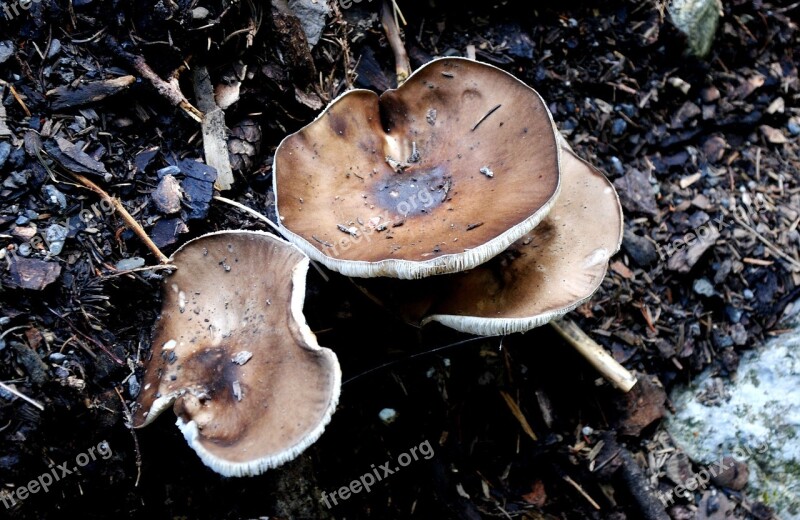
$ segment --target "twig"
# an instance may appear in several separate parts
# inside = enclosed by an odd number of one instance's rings
[[[118,387],[115,386],[114,388],[121,402],[126,422],[126,425],[131,433],[134,441],[134,446],[136,454],[137,477],[134,486],[137,487],[141,476],[142,459],[137,435],[133,427],[132,428],[133,421],[131,412]]]
[[[168,264],[169,260],[160,250],[154,242],[150,238],[139,223],[134,219],[117,198],[111,196],[89,179],[77,173],[69,172],[73,177],[85,187],[94,192],[107,202],[112,205],[122,218],[128,228],[132,230],[151,251],[162,264]]]
[[[73,332],[99,347],[102,350],[114,361],[121,366],[125,364],[122,360],[109,350],[99,341],[92,337],[84,333],[75,326],[65,315],[61,315],[49,307],[46,307],[50,312],[65,322]],[[92,355],[91,350],[85,349]],[[79,340],[78,344],[81,344]]]
[[[420,352],[395,360],[387,362],[369,369],[353,376],[342,382],[342,385],[347,384],[367,375],[402,362],[408,361],[419,357],[431,354],[454,347],[482,340],[486,340],[488,338],[481,336],[474,337]]]
[[[284,236],[280,228],[273,222],[270,219],[254,210],[236,201],[220,196],[214,196],[213,199],[219,202],[225,203],[245,212],[267,224],[269,226],[277,233],[282,236]]]
[[[0,340],[1,340],[10,333],[19,330],[29,328],[29,326],[25,325],[21,325],[19,326],[13,327],[9,329],[8,329],[1,334],[0,335]]]
[[[32,114],[24,102],[24,101],[18,93],[13,85],[1,79],[0,80],[0,85],[8,86],[11,93],[15,99],[21,107],[25,113],[27,117],[31,117]]]
[[[99,277],[103,280],[122,276],[134,273],[142,272],[147,271],[161,271],[163,270],[172,271],[177,269],[177,266],[171,264],[169,265],[164,265],[146,266],[137,268],[122,270],[109,274]]]
[[[561,478],[576,489],[596,510],[600,510],[601,508],[599,504],[576,482],[570,477],[565,475]]]
[[[394,9],[391,4],[390,0],[384,0],[381,12],[381,21],[389,44],[394,54],[395,59],[397,83],[399,87],[409,76],[411,72],[411,68],[409,58],[402,40],[397,22],[394,15]]]
[[[500,108],[501,108],[502,104],[498,104],[487,112],[472,128],[471,131],[475,131],[481,123],[482,123],[491,115]]]
[[[532,440],[537,441],[538,439],[519,406],[511,396],[506,391],[500,391],[501,395],[511,411],[520,424],[523,430]]]
[[[278,226],[265,216],[248,207],[233,200],[220,196],[214,196],[213,199],[230,205],[245,212],[267,224],[269,226],[279,235],[285,238],[285,236],[282,231]],[[329,278],[325,272],[319,267],[315,261],[311,260],[310,263],[318,272],[325,282],[329,282]]]
[[[0,388],[5,390],[20,398],[39,409],[44,411],[44,405],[37,401],[23,394],[12,387],[9,386],[4,383],[0,382]]]
[[[106,36],[104,40],[106,44],[112,52],[129,63],[142,77],[150,82],[159,94],[173,105],[181,108],[190,117],[198,122],[202,122],[204,114],[190,103],[181,91],[177,78],[173,76],[167,82],[154,72],[146,62],[142,56],[135,55],[123,49],[116,40],[110,36]]]
[[[735,212],[732,213],[734,220],[770,249],[777,256],[788,262],[794,267],[793,271],[800,271],[800,262],[782,252],[767,239],[737,216]]]
[[[598,344],[593,340],[574,322],[567,318],[557,318],[550,322],[551,326],[568,342],[613,385],[624,392],[628,392],[637,382],[637,378],[615,360]]]

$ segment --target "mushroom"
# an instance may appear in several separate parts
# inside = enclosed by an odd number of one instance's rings
[[[133,419],[135,428],[149,424],[172,403],[179,427],[188,442],[207,466],[225,476],[257,475],[294,458],[319,438],[334,411],[340,394],[341,374],[335,353],[319,346],[302,313],[309,258],[294,246],[268,233],[249,231],[228,231],[208,234],[184,244],[170,259],[178,269],[164,281],[162,313],[155,329],[152,351],[146,364],[143,384]]]
[[[315,121],[283,140],[275,154],[273,174],[277,211],[282,234],[306,253],[332,270],[349,276],[364,277],[383,276],[410,279],[471,269],[495,256],[531,230],[546,216],[560,191],[559,153],[550,113],[540,96],[524,83],[494,66],[459,58],[442,58],[431,62],[414,72],[402,86],[379,95],[367,90],[352,90],[337,98]]]
[[[358,284],[369,296],[401,313],[409,321],[423,325],[435,321],[460,331],[481,335],[499,335],[530,330],[570,311],[591,297],[600,285],[605,275],[610,257],[620,249],[623,227],[622,212],[618,197],[612,185],[601,172],[576,156],[563,139],[559,137],[562,154],[562,191],[552,210],[542,223],[492,260],[472,270],[452,275],[416,281],[378,280],[359,280]]]

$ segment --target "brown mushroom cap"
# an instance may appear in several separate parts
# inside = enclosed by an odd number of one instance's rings
[[[319,437],[335,409],[340,390],[341,374],[335,353],[318,345],[302,314],[309,260],[298,248],[268,233],[245,231],[213,232],[187,243],[171,257],[178,270],[164,281],[162,314],[155,330],[152,352],[146,366],[143,386],[134,415],[134,427],[141,427],[151,422],[173,402],[178,424],[188,442],[208,467],[225,476],[256,475],[294,458]]]
[[[434,60],[418,70],[399,88],[379,96],[368,90],[353,90],[337,98],[314,122],[286,138],[276,150],[273,173],[276,206],[283,234],[311,257],[345,276],[415,278],[470,269],[492,258],[536,226],[549,211],[559,192],[559,152],[549,111],[538,94],[522,82],[496,67],[459,57]]]
[[[526,331],[539,326],[573,309],[591,297],[600,285],[605,275],[610,257],[618,251],[621,243],[623,226],[621,205],[613,186],[600,171],[577,157],[565,143],[562,147],[562,191],[553,209],[540,225],[492,260],[470,271],[433,279],[413,281],[383,280],[364,280],[358,282],[368,295],[400,313],[409,321],[423,324],[436,321],[460,331],[481,335],[499,335]]]

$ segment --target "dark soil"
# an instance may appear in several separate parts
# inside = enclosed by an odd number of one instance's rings
[[[0,25],[0,153],[0,381],[42,405],[43,409],[0,389],[0,484],[11,490],[107,442],[111,450],[50,487],[0,510],[0,518],[359,518],[668,518],[647,483],[666,491],[671,487],[655,449],[666,391],[710,366],[724,375],[735,370],[739,354],[775,331],[786,306],[798,298],[800,84],[798,80],[798,3],[728,0],[711,54],[703,60],[685,54],[686,43],[658,3],[650,0],[566,1],[544,9],[519,1],[487,1],[471,6],[455,1],[398,2],[409,24],[403,30],[414,68],[436,56],[464,54],[474,44],[477,59],[500,66],[534,87],[548,103],[558,126],[578,153],[605,171],[615,184],[625,207],[626,238],[599,293],[571,316],[643,382],[628,396],[612,388],[549,327],[503,338],[468,338],[437,325],[415,330],[368,301],[346,278],[310,270],[305,314],[320,343],[338,353],[344,376],[340,405],[323,437],[295,461],[254,478],[223,478],[206,468],[185,442],[170,410],[145,430],[129,430],[125,417],[135,398],[159,305],[160,270],[129,271],[120,260],[142,257],[150,267],[159,262],[130,230],[69,172],[83,174],[121,201],[167,255],[188,239],[216,229],[265,229],[260,221],[208,199],[214,171],[190,162],[204,158],[199,124],[157,92],[131,61],[140,56],[162,79],[175,75],[188,102],[194,102],[191,69],[207,66],[215,83],[235,77],[234,64],[247,64],[240,99],[224,113],[238,146],[233,158],[237,185],[226,195],[275,219],[271,190],[272,155],[281,138],[310,122],[324,105],[351,85],[379,90],[393,86],[394,61],[377,18],[378,1],[336,10],[310,54],[296,21],[263,2],[43,0]],[[426,441],[434,452],[328,510],[321,498]],[[179,165],[181,186],[195,195],[176,215],[164,216],[152,196],[168,166]],[[131,85],[111,95],[107,84],[81,101],[48,90],[134,75]],[[714,246],[701,250],[675,246],[673,242],[713,220],[724,222]],[[719,490],[735,499],[739,518],[770,518],[770,512],[746,493]],[[672,518],[708,518],[708,511],[695,511],[700,494],[669,509]],[[525,434],[501,393],[517,402],[538,440]],[[61,250],[53,250],[56,224],[68,232]],[[386,425],[378,415],[384,407],[396,410],[396,420]],[[208,17],[193,20],[191,12],[202,5]]]

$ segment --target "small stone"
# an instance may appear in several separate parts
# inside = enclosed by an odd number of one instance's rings
[[[24,226],[30,223],[31,219],[26,215],[19,215],[15,221],[16,226]]]
[[[630,212],[639,212],[651,215],[658,215],[658,209],[654,193],[653,186],[650,181],[649,175],[639,170],[632,168],[624,176],[613,181],[618,193],[622,204],[625,209]]]
[[[624,169],[621,161],[618,157],[614,156],[613,156],[609,158],[613,169],[616,174],[623,175],[624,173]]]
[[[69,231],[66,227],[56,224],[51,224],[46,231],[45,238],[49,246],[49,252],[53,255],[59,255],[62,251]]]
[[[737,324],[740,322],[742,314],[742,310],[732,306],[728,305],[725,309],[726,314],[731,323]]]
[[[725,468],[722,472],[710,479],[718,486],[727,488],[738,491],[742,490],[746,486],[749,476],[749,467],[745,462],[737,460],[729,455],[722,458],[722,463]]]
[[[707,55],[710,50],[718,24],[722,4],[717,0],[674,0],[668,4],[668,12],[673,23],[680,31],[686,35],[689,46],[693,54],[700,57]]]
[[[623,118],[618,118],[613,121],[612,126],[612,135],[619,136],[623,135],[627,128],[627,123]]]
[[[182,173],[179,167],[175,165],[171,165],[164,168],[158,170],[156,173],[159,179],[161,179],[167,175],[176,175]]]
[[[646,267],[656,262],[658,258],[658,254],[654,245],[651,241],[644,237],[637,235],[628,229],[626,229],[623,236],[622,246],[634,262],[641,267]]]
[[[58,38],[52,38],[50,46],[47,56],[48,60],[56,56],[60,52],[62,48],[62,44]]]
[[[6,61],[13,55],[14,47],[12,40],[5,40],[0,42],[0,65]]]
[[[711,86],[702,90],[701,94],[701,98],[704,103],[712,103],[716,101],[720,98],[720,92],[715,86]]]
[[[60,276],[61,270],[60,264],[56,262],[49,262],[36,259],[30,259],[17,257],[12,261],[10,271],[12,283],[20,288],[34,290],[42,290],[48,285],[52,283]]]
[[[614,422],[620,434],[628,436],[638,436],[643,430],[663,416],[665,412],[666,393],[657,378],[637,373],[638,383],[627,393],[619,396],[615,403],[618,416]]]
[[[730,336],[734,344],[738,346],[743,346],[747,343],[748,337],[747,331],[741,323],[737,322],[730,328]]]
[[[761,125],[760,129],[763,135],[766,137],[767,141],[773,144],[784,144],[788,142],[787,137],[778,129],[772,127],[768,125]]]
[[[145,260],[140,257],[130,257],[132,258],[123,259],[119,261],[115,264],[115,269],[122,271],[130,270],[139,268],[145,265]]]
[[[66,355],[62,353],[58,352],[53,352],[49,354],[48,359],[52,362],[56,363],[60,363],[66,359]]]
[[[704,142],[703,147],[703,152],[708,160],[709,162],[716,163],[722,159],[728,144],[722,136],[713,136]]]
[[[21,244],[20,244],[17,250],[18,254],[24,257],[29,257],[32,251],[32,247],[27,243],[23,243]]]
[[[313,48],[317,44],[321,37],[327,18],[331,11],[327,2],[321,2],[313,0],[289,0],[288,4],[290,9],[299,20],[304,33],[305,33],[309,48]]]
[[[137,379],[135,375],[132,375],[128,380],[128,393],[131,398],[136,398],[140,391],[140,384]]]
[[[36,235],[37,231],[36,225],[32,224],[31,225],[21,226],[14,227],[11,232],[11,235],[17,238],[19,238],[25,241],[29,241]]]
[[[387,425],[393,423],[396,419],[398,414],[395,409],[389,408],[383,408],[379,413],[379,417],[383,423]]]
[[[151,238],[159,248],[163,248],[173,244],[177,241],[177,235],[188,232],[188,228],[184,222],[179,218],[160,219],[153,227],[151,231]]]
[[[5,141],[0,141],[0,169],[4,166],[11,152],[11,146],[9,142]]]
[[[678,451],[668,458],[664,465],[665,474],[671,481],[677,485],[684,485],[694,474],[692,469],[691,462],[686,454],[682,451]]]
[[[687,100],[674,115],[671,121],[671,128],[682,128],[689,122],[695,119],[703,111],[697,105]]]
[[[61,192],[54,186],[48,184],[43,187],[46,196],[48,201],[52,205],[57,205],[63,209],[66,209],[67,203],[65,195]]]
[[[787,124],[787,129],[792,136],[796,136],[800,135],[800,122],[794,118],[791,118]],[[0,161],[0,166],[2,166],[2,161]]]
[[[192,18],[196,20],[202,20],[206,19],[209,15],[209,10],[204,7],[200,7],[193,8],[192,13]]]
[[[693,290],[698,294],[709,297],[714,296],[716,293],[713,286],[710,281],[705,278],[701,278],[694,281],[693,286]]]
[[[165,214],[170,214],[178,212],[181,207],[182,190],[179,181],[172,175],[168,174],[163,177],[159,183],[156,189],[151,195],[152,199],[159,211]]]
[[[6,178],[3,182],[3,186],[7,188],[14,189],[22,188],[28,183],[29,177],[28,173],[23,171],[14,171],[16,172],[11,172],[10,176]]]

